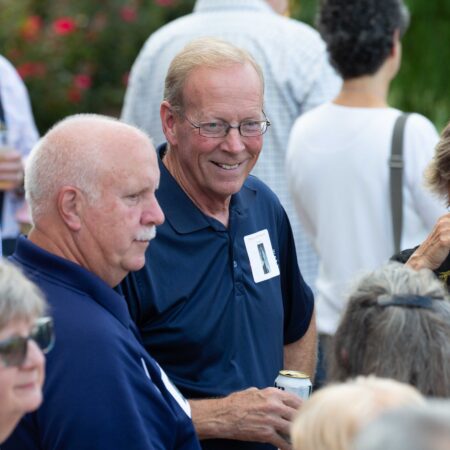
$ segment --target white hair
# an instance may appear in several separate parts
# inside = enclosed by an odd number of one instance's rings
[[[40,291],[32,282],[27,279],[17,267],[4,260],[0,262],[0,330],[9,324],[13,320],[32,320],[43,315],[46,309],[46,305],[43,294]]]
[[[107,146],[108,132],[119,125],[133,131],[148,140],[148,136],[143,132],[114,118],[93,114],[78,114],[64,119],[53,126],[35,146],[30,154],[25,167],[25,187],[26,197],[29,203],[32,218],[34,223],[41,217],[45,215],[55,203],[55,197],[62,186],[73,186],[83,191],[93,203],[99,198],[100,193],[96,183],[102,168],[102,150]]]

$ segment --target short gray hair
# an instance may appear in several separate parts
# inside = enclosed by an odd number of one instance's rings
[[[445,199],[447,202],[450,201],[448,191],[450,180],[450,121],[442,132],[438,143],[436,147],[434,156],[426,170],[425,175],[426,183],[430,190],[441,198]]]
[[[329,357],[329,379],[342,381],[350,377],[373,374],[377,376],[392,378],[416,386],[425,396],[450,397],[450,302],[446,288],[430,270],[415,271],[399,263],[391,263],[363,277],[350,296],[347,307],[332,342]],[[428,297],[428,307],[413,307],[394,305],[384,306],[382,296],[401,296],[407,301],[412,302],[415,296]]]
[[[17,320],[21,320],[30,321],[43,315],[46,309],[46,303],[43,295],[37,286],[26,278],[18,268],[10,263],[3,260],[0,263],[0,329],[2,329],[12,321]]]
[[[411,407],[405,407],[387,412],[372,421],[357,434],[352,450],[424,450],[446,450],[450,448],[450,402],[446,400],[439,400],[433,399],[422,405],[415,405]]]
[[[170,64],[165,81],[164,99],[169,102],[174,109],[182,111],[184,107],[183,91],[186,80],[192,71],[200,67],[205,67],[218,69],[236,64],[250,64],[255,70],[260,78],[262,91],[264,91],[264,79],[262,69],[253,57],[248,52],[225,41],[220,39],[209,37],[205,37],[194,40],[187,44],[181,52],[177,54]]]
[[[55,203],[52,201],[62,186],[70,185],[83,191],[93,203],[100,197],[97,180],[102,167],[101,149],[108,136],[108,126],[117,125],[128,128],[148,140],[148,136],[143,132],[114,118],[93,114],[77,114],[66,118],[54,125],[36,145],[31,152],[28,158],[25,169],[25,190],[27,199],[29,203],[33,222],[46,214]],[[100,124],[105,127],[97,132],[88,126]]]

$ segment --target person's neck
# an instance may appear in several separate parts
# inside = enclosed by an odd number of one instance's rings
[[[70,250],[71,249],[64,244],[64,239],[60,239],[60,232],[59,227],[54,224],[48,227],[44,224],[36,224],[31,230],[28,235],[28,239],[34,244],[46,251],[65,259],[78,263]],[[47,229],[51,229],[52,237],[47,233]]]
[[[126,275],[126,272],[115,268],[106,266],[103,262],[100,252],[93,252],[91,246],[90,251],[83,251],[83,247],[77,243],[76,237],[71,235],[63,229],[59,228],[57,224],[46,224],[46,226],[41,224],[33,227],[28,236],[28,238],[31,242],[47,252],[74,263],[82,267],[96,275],[111,287],[118,285]],[[50,235],[46,230],[51,230]],[[83,246],[87,249],[87,245]]]
[[[231,197],[224,198],[220,201],[207,195],[200,190],[195,189],[195,186],[187,180],[182,169],[181,169],[177,158],[173,157],[173,153],[169,147],[162,162],[168,171],[174,178],[182,189],[191,200],[204,214],[213,218],[219,221],[226,227],[228,227],[229,215],[229,206]]]
[[[6,414],[0,414],[0,445],[8,438],[10,434],[14,429],[21,418],[21,415],[17,414],[11,415],[6,416]]]
[[[334,104],[350,107],[373,108],[383,108],[388,107],[387,96],[388,96],[389,82],[384,79],[383,77],[374,75],[375,76],[366,76],[350,79],[344,81],[340,92],[337,97],[333,100]]]

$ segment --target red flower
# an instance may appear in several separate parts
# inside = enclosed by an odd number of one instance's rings
[[[24,79],[32,77],[42,78],[47,74],[47,69],[44,63],[38,62],[27,62],[20,65],[16,68],[20,76]]]
[[[42,20],[40,16],[35,15],[31,16],[28,16],[25,20],[21,28],[20,32],[23,38],[27,40],[32,40],[36,39],[42,27]]]
[[[132,6],[128,5],[126,5],[122,7],[120,11],[120,15],[123,21],[126,22],[133,22],[135,21],[137,17],[137,13],[136,9]]]
[[[72,18],[68,17],[62,17],[58,19],[56,19],[53,23],[53,29],[56,34],[60,35],[64,35],[72,33],[76,29],[76,25],[74,20]]]
[[[90,88],[92,84],[92,80],[90,75],[84,74],[78,74],[74,76],[74,86],[80,90],[86,90]]]
[[[166,7],[171,6],[175,3],[175,0],[155,0],[155,3],[160,6]]]
[[[77,86],[73,85],[67,92],[67,96],[68,100],[72,103],[78,103],[81,101],[82,95],[81,91],[80,90]]]

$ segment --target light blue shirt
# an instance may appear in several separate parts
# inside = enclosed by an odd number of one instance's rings
[[[153,137],[155,146],[165,141],[161,126],[159,107],[163,97],[164,81],[168,67],[172,59],[190,40],[203,36],[214,36],[227,40],[251,53],[262,67],[265,80],[265,111],[272,125],[264,136],[263,151],[252,173],[264,181],[277,194],[287,213],[293,229],[300,266],[306,281],[312,286],[317,272],[317,258],[305,236],[295,212],[287,184],[284,163],[290,130],[296,118],[304,112],[334,97],[339,90],[341,81],[329,64],[325,45],[316,31],[308,25],[277,14],[264,0],[197,0],[193,13],[173,21],[152,34],[145,44],[132,68],[129,85],[126,94],[122,118],[146,131]]]
[[[33,117],[27,90],[22,80],[10,62],[0,55],[0,93],[5,114],[6,122],[8,127],[7,136],[7,145],[15,149],[20,152],[23,158],[27,156],[39,137]],[[3,238],[15,238],[19,232],[19,226],[15,219],[15,214],[18,208],[22,206],[24,201],[23,197],[18,197],[13,193],[5,191],[3,209],[3,222],[1,228],[1,234]]]

